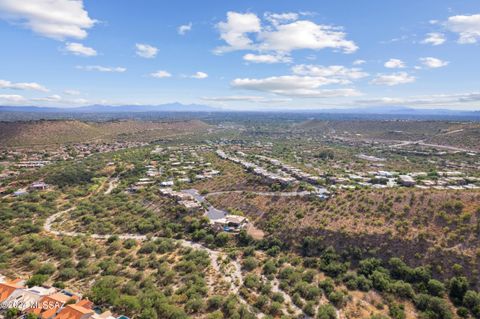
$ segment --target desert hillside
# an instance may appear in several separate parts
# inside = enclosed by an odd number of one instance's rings
[[[150,140],[166,136],[204,130],[209,126],[205,123],[198,120],[164,122],[148,121],[131,121],[85,122],[74,120],[45,120],[41,121],[9,122],[0,122],[0,144],[13,146],[38,145],[46,145],[99,140],[112,140],[118,138],[129,140]]]

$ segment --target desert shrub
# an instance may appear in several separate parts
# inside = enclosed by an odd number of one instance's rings
[[[337,319],[336,310],[331,304],[323,304],[325,305],[320,305],[317,312],[317,318],[320,319]]]
[[[251,271],[255,269],[256,268],[258,264],[257,260],[253,257],[248,257],[243,261],[242,266],[242,268],[247,271]]]
[[[450,280],[449,285],[449,296],[454,303],[458,305],[462,304],[463,298],[469,287],[468,279],[465,277],[454,277]]]
[[[433,279],[432,279],[428,281],[427,288],[428,291],[431,295],[440,297],[444,294],[446,290],[445,285],[441,282],[437,280]]]

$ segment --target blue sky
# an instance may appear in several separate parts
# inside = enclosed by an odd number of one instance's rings
[[[480,109],[480,1],[402,1],[398,0],[384,1],[235,1],[77,0],[0,0],[0,35],[2,42],[0,76],[0,105],[38,105],[68,107],[96,104],[159,104],[173,102],[206,104],[223,108],[252,110],[269,109],[292,109],[402,105],[421,108]]]

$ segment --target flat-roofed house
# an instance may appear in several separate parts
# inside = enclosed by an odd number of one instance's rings
[[[409,186],[414,186],[416,183],[414,179],[411,176],[407,175],[401,175],[397,178],[399,179],[399,183],[404,186],[411,187]]]
[[[248,224],[248,220],[247,218],[243,216],[233,215],[227,215],[222,218],[217,219],[213,221],[214,229],[218,230],[231,231],[236,232],[244,228]]]
[[[38,181],[33,183],[29,186],[30,191],[31,190],[44,190],[48,189],[49,185],[41,181]]]

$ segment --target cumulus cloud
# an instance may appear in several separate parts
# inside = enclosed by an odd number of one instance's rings
[[[340,80],[321,77],[302,76],[294,75],[288,75],[286,76],[277,76],[259,79],[243,78],[234,79],[231,83],[232,87],[236,88],[266,92],[281,95],[295,97],[315,98],[336,97],[356,96],[361,94],[353,88],[320,90],[319,87],[330,84],[337,84],[341,82]]]
[[[319,25],[313,22],[306,20],[301,20],[290,23],[277,25],[272,31],[266,30],[259,35],[260,41],[259,48],[263,50],[270,50],[288,52],[295,50],[306,49],[319,50],[327,48],[337,49],[347,53],[354,53],[358,48],[354,42],[345,39],[347,35],[340,28],[326,25]]]
[[[157,55],[158,51],[158,48],[155,47],[147,44],[143,44],[137,43],[136,46],[136,54],[141,57],[146,58],[153,58]]]
[[[35,98],[31,99],[34,101],[45,102],[58,102],[62,100],[62,97],[60,95],[54,94],[55,95],[47,96],[48,97]]]
[[[70,42],[65,45],[65,50],[75,55],[82,56],[86,56],[88,57],[92,56],[96,56],[97,54],[96,50],[90,47],[87,47],[80,43],[74,43]]]
[[[8,95],[0,94],[0,100],[7,101],[5,102],[17,103],[26,101],[26,100],[23,96],[19,95]]]
[[[246,13],[244,14],[231,11],[227,13],[227,21],[218,23],[217,27],[220,32],[221,39],[225,41],[228,46],[224,46],[216,49],[216,53],[221,53],[236,50],[252,49],[253,45],[253,41],[248,36],[249,33],[257,33],[261,31],[261,23],[259,18],[254,13]]]
[[[20,24],[26,28],[30,29],[34,32],[43,36],[59,40],[63,40],[69,38],[84,39],[87,35],[87,30],[94,26],[96,21],[90,18],[87,11],[84,8],[82,0],[2,0],[0,3],[0,17],[8,21]]]
[[[354,61],[353,62],[352,64],[357,66],[360,65],[367,63],[365,62],[367,61],[360,59],[358,59]]]
[[[436,46],[443,44],[446,40],[445,35],[442,33],[435,32],[431,33],[428,33],[422,43],[426,44],[430,44]]]
[[[63,91],[65,94],[73,96],[80,95],[81,93],[80,91],[71,89],[68,89]]]
[[[385,62],[384,66],[387,68],[405,68],[405,64],[402,60],[398,59],[392,58],[391,59],[386,62]]]
[[[191,31],[192,27],[192,23],[190,21],[190,23],[183,25],[179,26],[177,30],[178,34],[183,35],[184,35],[188,32]]]
[[[0,101],[6,101],[2,103],[9,105],[26,105],[28,102],[28,105],[36,105],[40,106],[51,105],[85,105],[91,102],[87,100],[79,98],[70,100],[71,99],[65,99],[61,96],[57,94],[52,95],[43,97],[39,97],[27,98],[20,95],[0,95]]]
[[[172,76],[171,73],[168,72],[164,70],[159,70],[155,72],[150,74],[151,77],[158,78],[167,78]]]
[[[215,51],[215,53],[223,53],[238,50],[251,50],[265,52],[272,51],[285,54],[295,50],[307,49],[318,50],[329,48],[342,51],[345,53],[354,53],[358,48],[354,42],[346,39],[346,33],[339,27],[317,24],[308,20],[297,20],[298,16],[292,13],[278,14],[269,13],[266,15],[267,25],[262,26],[262,22],[258,16],[252,13],[246,13],[228,12],[226,21],[217,24],[217,28],[220,32],[220,36],[228,45],[219,47]]]
[[[273,24],[286,23],[286,22],[298,20],[300,14],[292,12],[282,13],[276,13],[266,12],[264,15],[265,19]]]
[[[109,67],[97,65],[88,65],[86,66],[76,66],[76,68],[80,70],[91,71],[107,72],[116,73],[122,73],[126,71],[127,69],[124,67]]]
[[[370,74],[364,72],[359,68],[349,68],[339,65],[326,66],[318,65],[309,65],[301,64],[292,67],[292,73],[299,75],[303,75],[317,77],[322,77],[334,79],[339,80],[341,84],[347,84],[351,82],[351,80],[355,80],[366,77]]]
[[[371,81],[371,83],[379,85],[395,86],[396,85],[411,83],[415,81],[416,79],[415,77],[410,75],[406,72],[397,72],[399,73],[385,74],[378,74],[376,78]]]
[[[445,27],[450,31],[459,34],[458,43],[463,44],[469,44],[476,43],[480,38],[480,14],[476,14],[474,15],[458,15],[450,17],[448,19],[445,23]]]
[[[423,57],[425,58],[420,58],[420,60],[425,67],[430,68],[440,68],[445,66],[449,64],[449,62],[447,61],[443,61],[437,58],[431,57]]]
[[[19,82],[15,83],[10,81],[4,80],[0,80],[0,89],[4,89],[25,90],[34,90],[44,92],[48,92],[49,90],[45,87],[35,82]]]
[[[194,74],[190,76],[191,78],[198,79],[204,79],[208,78],[208,74],[204,72],[199,71]]]
[[[278,63],[287,63],[292,61],[291,57],[287,55],[275,54],[256,54],[248,53],[243,56],[243,60],[253,63],[265,63],[269,64]]]

